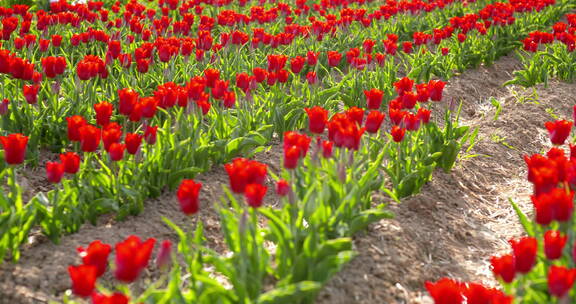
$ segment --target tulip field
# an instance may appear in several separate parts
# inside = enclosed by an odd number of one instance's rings
[[[2,0],[0,12],[0,303],[216,303],[220,304],[377,303],[492,304],[517,303],[576,303],[576,244],[574,202],[576,179],[576,139],[571,134],[576,116],[576,7],[574,0],[130,0],[79,1]]]

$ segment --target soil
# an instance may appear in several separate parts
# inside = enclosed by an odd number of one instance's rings
[[[383,220],[369,227],[367,231],[354,239],[358,256],[329,282],[318,298],[318,303],[431,303],[423,288],[425,280],[436,280],[443,276],[494,284],[487,259],[492,255],[508,250],[507,240],[520,235],[521,230],[507,198],[514,198],[527,213],[531,211],[529,197],[531,190],[527,180],[522,155],[543,152],[549,145],[543,123],[553,119],[546,109],[554,109],[554,114],[562,118],[570,118],[572,105],[576,103],[576,85],[553,82],[546,88],[539,86],[536,91],[501,86],[520,65],[514,57],[505,57],[492,66],[468,71],[450,80],[445,93],[446,103],[463,101],[462,124],[480,128],[477,142],[449,174],[438,170],[429,184],[417,195],[389,206],[396,216],[393,220]],[[70,285],[67,270],[67,265],[80,263],[75,249],[97,239],[113,244],[133,234],[143,237],[153,237],[160,241],[166,239],[176,241],[177,235],[162,221],[164,216],[181,227],[192,227],[199,218],[204,222],[208,246],[221,252],[225,249],[219,230],[218,216],[210,204],[220,199],[222,192],[221,185],[229,182],[222,166],[218,166],[195,179],[203,183],[201,213],[191,218],[181,214],[173,192],[148,201],[142,214],[117,223],[112,216],[103,216],[95,227],[86,223],[78,233],[63,237],[59,245],[38,236],[23,248],[21,260],[17,264],[6,262],[0,265],[0,303],[45,303],[50,300],[58,300]],[[277,171],[277,160],[281,158],[281,145],[275,143],[269,151],[258,155],[257,159],[268,164],[273,171]],[[503,107],[498,119],[494,120],[495,108],[489,100],[492,95]],[[30,188],[45,187],[41,182],[31,182]],[[387,201],[386,197],[376,194],[376,201]],[[266,201],[274,203],[273,198]]]

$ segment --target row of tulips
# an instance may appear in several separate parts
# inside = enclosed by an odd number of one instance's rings
[[[576,274],[574,267],[576,259],[576,245],[574,231],[574,186],[576,182],[576,147],[571,144],[567,147],[567,140],[571,134],[574,121],[559,120],[544,123],[553,147],[544,155],[537,154],[525,156],[528,172],[527,180],[533,184],[533,193],[531,197],[534,212],[532,218],[525,215],[512,200],[512,204],[527,235],[518,239],[510,240],[511,253],[498,256],[493,256],[490,260],[492,272],[501,284],[503,291],[483,286],[477,283],[466,283],[447,278],[442,279],[434,283],[427,282],[426,287],[437,304],[486,303],[490,304],[513,303],[572,303],[576,297],[576,289],[574,285]],[[565,151],[570,151],[568,156]]]
[[[425,172],[411,173],[427,181],[434,167],[454,164],[442,164],[440,160],[445,151],[434,152],[433,142],[418,134],[422,132],[463,133],[467,128],[453,128],[449,118],[443,131],[423,116],[419,119],[421,125],[407,130],[409,123],[392,124],[390,135],[381,131],[384,114],[374,109],[364,118],[364,110],[352,109],[331,116],[324,108],[314,107],[306,110],[309,116],[309,134],[289,131],[284,134],[282,166],[279,172],[273,172],[264,164],[244,158],[237,158],[224,166],[229,178],[229,183],[221,202],[210,202],[219,214],[226,247],[225,252],[217,252],[203,245],[202,215],[195,220],[195,231],[185,231],[165,218],[166,223],[176,231],[180,239],[177,247],[165,241],[157,251],[155,265],[149,265],[155,240],[142,241],[133,235],[113,247],[96,240],[85,249],[80,249],[81,264],[69,266],[73,299],[66,293],[64,303],[100,302],[103,298],[114,303],[154,303],[165,300],[170,302],[219,303],[312,303],[323,284],[354,256],[351,236],[367,227],[372,222],[393,216],[385,208],[385,202],[372,202],[373,193],[384,189],[389,182],[391,171],[407,173],[409,163],[426,164]],[[196,215],[205,203],[202,198],[202,184],[190,179],[184,179],[175,193],[182,212],[188,215]],[[144,292],[136,292],[143,268],[161,268],[161,273]],[[405,79],[396,84],[402,96],[412,91],[413,83]],[[109,267],[109,260],[113,260],[113,281],[102,277]],[[378,104],[378,90],[365,92]],[[275,197],[281,202],[277,207],[269,203]],[[418,112],[423,113],[425,102]],[[129,242],[131,250],[124,249]]]
[[[79,76],[75,81],[66,76],[68,87],[63,91],[74,92],[76,100],[83,94],[83,85],[87,87],[89,103],[73,103],[83,107],[79,112],[87,115],[68,117],[68,133],[60,121],[70,103],[63,102],[57,93],[49,97],[42,110],[23,102],[20,110],[15,110],[15,103],[9,103],[8,115],[3,115],[3,125],[15,122],[10,128],[32,126],[31,143],[35,149],[44,138],[59,139],[58,146],[76,153],[84,152],[82,164],[86,169],[77,174],[71,174],[53,191],[46,195],[40,194],[29,203],[11,204],[16,207],[11,221],[7,221],[6,228],[21,227],[17,233],[6,234],[7,241],[3,251],[11,250],[14,258],[18,256],[18,247],[34,224],[39,224],[47,235],[56,240],[64,233],[74,232],[86,220],[94,221],[99,214],[114,211],[121,217],[139,212],[146,197],[159,195],[165,186],[173,187],[181,177],[190,177],[206,169],[213,163],[226,162],[235,155],[256,151],[277,134],[299,127],[305,115],[301,109],[308,105],[319,105],[334,110],[340,97],[348,107],[359,105],[359,100],[363,100],[361,84],[376,82],[390,98],[397,98],[388,104],[390,121],[414,131],[427,116],[425,108],[411,114],[401,109],[413,109],[418,101],[437,98],[442,89],[441,82],[432,81],[413,90],[393,90],[394,62],[388,61],[388,70],[364,71],[358,74],[350,73],[336,82],[337,77],[326,73],[322,83],[330,89],[315,86],[316,71],[308,71],[307,83],[294,81],[279,88],[274,86],[250,95],[235,111],[222,110],[235,102],[235,94],[217,70],[207,69],[184,86],[179,86],[171,82],[159,85],[150,97],[142,97],[133,91],[124,89],[116,93],[116,84],[98,78],[107,77],[106,63],[95,56],[86,58],[82,66],[97,66],[98,77],[84,85]],[[418,149],[408,147],[392,152],[398,155],[417,155],[416,161],[387,168],[394,188],[389,193],[395,197],[403,197],[416,192],[430,176],[430,164],[437,162],[446,169],[450,168],[458,152],[464,130],[441,133],[438,128],[424,128],[416,134],[425,137],[427,144]],[[100,99],[103,89],[114,94],[119,115],[114,116],[115,123],[109,123],[111,103],[92,101]],[[247,75],[238,77],[237,86],[248,93],[259,78],[255,71],[253,77]],[[268,79],[270,73],[285,71],[278,62],[279,55],[273,55],[269,61],[269,68],[260,70]],[[50,163],[50,180],[56,182],[64,177],[63,164]],[[366,129],[376,131],[375,122],[383,117],[382,113],[372,112]],[[295,101],[282,93],[287,92],[305,92],[307,104],[300,100]],[[305,58],[309,67],[320,69],[313,52]],[[46,59],[45,69],[58,78],[58,72],[48,62],[60,59]],[[211,107],[207,99],[221,100],[223,107]],[[37,115],[50,121],[43,125],[34,122]],[[157,129],[162,135],[158,143],[152,140]],[[392,130],[396,138],[401,137],[402,128]],[[15,187],[13,200],[22,199]],[[150,72],[144,80],[153,79],[155,74]],[[84,116],[96,118],[89,124]],[[133,157],[124,160],[124,151]],[[57,81],[51,91],[60,86]],[[345,86],[352,88],[349,92],[344,91]],[[142,146],[143,137],[148,144]],[[176,103],[181,106],[171,110]],[[560,10],[552,10],[551,16]],[[71,146],[68,142],[80,142]],[[45,109],[53,111],[51,116]],[[104,150],[99,144],[102,139]],[[188,150],[195,146],[193,153]]]
[[[29,103],[43,105],[43,101],[52,100],[48,108],[55,115],[44,115],[46,106],[42,110],[34,108],[23,115],[16,115],[12,126],[3,126],[8,130],[30,134],[34,133],[29,129],[38,124],[30,123],[41,118],[43,127],[41,139],[51,141],[46,144],[52,147],[59,147],[63,144],[61,128],[47,117],[62,117],[62,113],[66,116],[90,112],[90,104],[97,103],[99,99],[112,99],[115,94],[116,86],[105,86],[105,93],[96,91],[97,84],[88,83],[87,87],[92,89],[85,92],[78,83],[77,79],[86,79],[96,76],[107,78],[111,73],[111,77],[120,79],[120,83],[126,86],[140,86],[144,83],[148,84],[153,83],[160,85],[156,77],[146,77],[154,73],[167,74],[161,71],[166,67],[161,66],[154,70],[150,65],[154,57],[153,51],[157,48],[145,43],[135,49],[134,55],[138,71],[146,71],[145,75],[136,75],[126,74],[124,67],[130,66],[132,55],[120,54],[120,41],[112,39],[102,32],[107,37],[102,41],[108,41],[108,49],[105,56],[106,60],[91,56],[87,56],[77,64],[76,80],[70,75],[64,78],[64,83],[57,77],[55,82],[44,88],[38,85],[25,85],[23,90],[25,98]],[[441,55],[435,56],[430,52],[425,52],[426,47],[421,44],[432,39],[432,34],[414,33],[414,42],[403,42],[404,48],[410,54],[413,44],[420,48],[412,55],[406,56],[405,64],[406,68],[415,79],[428,80],[434,74],[439,74],[443,77],[449,77],[455,67],[462,70],[467,66],[479,64],[483,59],[475,56],[461,56],[462,51],[468,52],[472,50],[467,47],[463,50],[459,47],[452,47],[454,54],[447,58]],[[396,66],[393,58],[385,60],[385,54],[379,53],[371,54],[374,47],[374,40],[368,39],[362,43],[364,51],[363,55],[358,49],[351,48],[346,54],[346,63],[355,69],[361,69],[374,64]],[[488,20],[484,24],[473,22],[479,17],[472,14],[470,18],[460,19],[455,17],[450,20],[454,27],[450,26],[434,31],[434,42],[438,43],[449,37],[453,33],[455,28],[465,33],[481,24],[480,30],[498,23]],[[265,78],[268,85],[273,85],[278,82],[282,83],[296,77],[302,70],[302,57],[296,56],[290,59],[293,75],[285,70],[278,70],[273,73],[264,73],[257,67],[252,69],[258,79]],[[5,71],[17,75],[26,75],[27,79],[35,78],[41,79],[43,75],[33,72],[33,66],[29,63],[15,64],[23,60],[18,57],[10,54],[4,53],[6,63],[14,62],[14,64],[7,64],[6,67],[14,66],[13,71]],[[317,83],[327,72],[316,65],[318,52],[308,52],[306,60],[309,67],[305,68],[303,73],[307,72],[305,77],[308,83]],[[343,69],[340,63],[343,54],[330,50],[327,54],[327,67]],[[244,74],[229,70],[228,58],[220,58],[214,63],[226,65],[227,69],[222,69],[222,73],[233,80]],[[385,41],[386,51],[391,55],[396,52],[398,36],[389,35]],[[85,93],[89,96],[90,102],[84,103],[74,103],[58,102],[59,98],[73,99]],[[482,11],[482,18],[495,18],[492,7],[487,5]],[[19,90],[19,82],[9,82],[5,86],[5,90],[12,92]],[[241,95],[230,88],[230,92],[236,92],[227,96],[228,102]],[[349,105],[357,105],[352,100],[360,98],[356,94],[346,99]],[[456,45],[466,41],[465,34],[459,33]],[[120,58],[111,71],[105,64],[116,62],[113,58]],[[158,55],[162,60],[163,41],[158,39],[162,43],[158,48]],[[57,75],[56,71],[50,68],[43,67],[43,69],[52,75]],[[390,72],[387,80],[378,85],[386,85],[386,82],[391,83],[393,77]],[[442,47],[442,53],[447,55],[450,49],[449,47]],[[190,74],[189,70],[185,69],[184,73],[167,73],[179,75]],[[69,92],[60,97],[60,87],[64,88],[63,92]],[[473,45],[488,45],[483,41],[479,41]],[[424,69],[423,65],[430,62],[435,63]],[[12,100],[20,99],[20,96],[12,96],[8,93]],[[22,65],[27,66],[26,73],[22,73]],[[356,84],[353,91],[359,91],[358,84]],[[228,56],[235,56],[233,52],[227,52]],[[491,54],[486,58],[494,58],[495,54]],[[474,62],[470,62],[465,58],[474,59]],[[238,88],[245,91],[246,86]],[[504,36],[503,42],[510,37]],[[516,28],[509,32],[518,32]],[[184,59],[188,56],[177,56]],[[180,47],[184,50],[185,43]],[[515,6],[510,6],[514,12]],[[179,61],[171,65],[182,63]],[[488,51],[481,54],[490,54]],[[53,38],[59,36],[53,34]],[[61,70],[62,65],[58,65]],[[257,69],[260,74],[256,74]]]
[[[534,31],[522,40],[523,46],[523,52],[519,52],[519,56],[523,64],[523,69],[515,72],[515,78],[508,83],[526,86],[533,86],[539,83],[547,83],[550,78],[557,78],[563,81],[572,82],[576,79],[575,69],[576,55],[576,14],[566,14],[566,21],[560,21],[554,24],[551,32]]]

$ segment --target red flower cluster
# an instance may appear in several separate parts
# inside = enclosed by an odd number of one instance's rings
[[[425,286],[431,296],[436,304],[457,304],[472,303],[495,304],[512,304],[513,298],[506,295],[501,291],[493,288],[489,288],[477,283],[466,283],[460,282],[447,278],[443,278],[436,282],[426,282]]]
[[[69,266],[68,269],[72,283],[72,290],[75,295],[82,297],[87,297],[91,296],[93,303],[128,303],[128,298],[122,294],[118,293],[108,296],[99,293],[95,291],[96,280],[107,272],[109,256],[112,252],[112,247],[98,240],[91,243],[87,248],[79,247],[77,250],[82,260],[82,264],[78,266]],[[116,244],[114,248],[115,254],[115,264],[114,277],[118,280],[126,283],[130,283],[138,279],[142,270],[148,266],[149,260],[156,241],[155,239],[151,238],[143,242],[137,236],[131,235],[123,241]],[[169,242],[164,244],[163,247],[171,247]],[[162,251],[158,254],[168,255],[170,254]],[[161,258],[165,260],[166,256]]]
[[[287,169],[295,169],[298,165],[298,161],[306,156],[311,140],[311,138],[303,134],[291,131],[284,132],[284,143],[283,147],[284,153],[284,167]]]
[[[234,193],[244,194],[249,205],[256,208],[261,206],[267,188],[264,184],[267,174],[267,167],[266,165],[253,160],[249,160],[244,158],[235,158],[233,162],[225,165],[225,169],[228,174],[231,188]]]

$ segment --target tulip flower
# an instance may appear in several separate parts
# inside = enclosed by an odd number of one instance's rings
[[[283,197],[287,195],[288,195],[291,190],[288,181],[282,179],[278,181],[276,185],[276,192],[279,196]]]
[[[89,125],[85,125],[79,128],[81,148],[83,152],[95,152],[98,148],[101,138],[101,130],[95,126]]]
[[[141,241],[139,237],[132,235],[125,240],[116,244],[115,247],[115,262],[116,268],[114,272],[114,276],[118,280],[126,283],[130,283],[136,280],[139,276],[143,269],[147,267],[153,249],[156,241],[154,238],[150,238],[144,242]]]
[[[139,150],[140,146],[142,142],[143,136],[139,134],[131,133],[127,133],[125,139],[125,143],[127,152],[130,154],[135,155]]]
[[[433,101],[441,101],[442,97],[443,90],[445,86],[446,83],[442,81],[438,80],[430,80],[428,84],[428,88],[430,95],[430,99]]]
[[[382,113],[378,111],[375,110],[368,113],[365,125],[366,129],[367,132],[372,134],[377,133],[384,119],[385,115]]]
[[[317,72],[311,71],[307,73],[306,78],[309,84],[312,85],[316,84],[318,81],[318,79],[316,73]]]
[[[378,89],[374,88],[370,90],[364,90],[364,93],[366,97],[367,103],[367,108],[370,109],[376,110],[380,108],[382,102],[383,96],[383,91],[382,91]]]
[[[146,128],[144,134],[144,139],[148,145],[154,145],[156,142],[157,138],[157,134],[158,126],[146,126]]]
[[[104,127],[105,126],[109,123],[113,112],[113,106],[112,104],[105,101],[102,102],[94,105],[94,109],[96,113],[96,118],[97,124]]]
[[[292,73],[297,74],[303,69],[304,64],[306,61],[303,57],[299,56],[295,56],[297,57],[292,58],[290,62],[290,68],[292,72]]]
[[[46,165],[46,172],[48,181],[55,184],[60,182],[64,174],[64,165],[60,163],[56,162],[47,162]]]
[[[498,257],[493,257],[490,259],[492,271],[496,278],[500,278],[507,283],[511,283],[514,279],[516,272],[515,263],[515,259],[513,255],[509,254]]]
[[[78,266],[69,266],[68,270],[72,283],[72,292],[76,295],[82,297],[87,297],[91,295],[95,287],[95,283],[97,278],[97,268],[92,265],[82,265]]]
[[[164,240],[161,244],[156,260],[156,265],[159,269],[163,269],[169,266],[170,262],[171,262],[172,242],[169,240]]]
[[[234,193],[244,193],[247,184],[263,184],[267,174],[267,166],[256,161],[249,160],[244,158],[236,158],[230,163],[225,165],[225,169],[229,175],[230,187]]]
[[[125,295],[121,293],[117,292],[116,292],[109,296],[108,296],[98,293],[93,293],[91,299],[92,297],[92,304],[129,304],[130,299]]]
[[[512,247],[514,254],[514,258],[515,262],[516,272],[523,273],[523,274],[527,273],[531,270],[534,265],[536,261],[536,257],[538,246],[537,240],[532,237],[524,237],[518,240],[510,240],[510,244]]]
[[[302,152],[298,146],[291,146],[289,147],[285,147],[284,150],[284,167],[287,169],[295,169],[297,166]]]
[[[198,200],[199,194],[203,183],[198,183],[193,180],[189,180],[185,179],[181,183],[177,192],[177,196],[182,212],[188,215],[194,214],[198,212],[199,208],[199,204]]]
[[[4,149],[4,159],[8,165],[18,165],[24,162],[27,147],[28,137],[18,133],[16,134],[11,134],[7,136],[0,136],[0,142]]]
[[[556,297],[561,298],[563,297],[571,290],[576,278],[576,269],[568,269],[562,266],[551,265],[549,269],[548,274],[548,289],[551,294]]]
[[[309,129],[311,133],[322,134],[326,126],[328,119],[328,111],[318,106],[311,108],[304,108],[307,114],[309,119]]]
[[[117,143],[118,142],[114,142],[109,145],[109,146],[107,150],[109,154],[112,161],[118,161],[122,160],[124,156],[124,152],[126,148],[127,147],[123,144]]]
[[[329,141],[322,141],[322,154],[324,158],[331,158],[333,153],[333,142]]]
[[[265,195],[267,190],[267,187],[263,185],[259,184],[249,184],[246,186],[245,193],[245,197],[248,205],[254,208],[257,208],[261,206]]]
[[[327,53],[328,59],[328,63],[330,67],[335,67],[339,65],[342,57],[342,54],[338,52],[332,51],[328,51]]]
[[[123,88],[125,89],[118,90],[119,100],[119,110],[118,108],[119,113],[126,116],[130,115],[134,107],[137,102],[139,97],[137,92],[129,88]]]
[[[424,283],[426,288],[436,303],[455,304],[459,304],[463,303],[463,296],[461,291],[462,287],[463,287],[461,283],[455,281],[447,278],[444,278],[435,283],[429,282]]]
[[[40,87],[39,85],[24,85],[23,88],[23,94],[28,104],[35,104],[37,103],[37,99],[38,91]]]
[[[83,265],[88,265],[95,266],[97,270],[96,275],[98,277],[102,276],[105,272],[107,268],[108,264],[108,258],[110,253],[112,249],[110,245],[103,243],[99,240],[97,240],[90,243],[86,249],[82,247],[78,247],[77,251],[82,259]]]
[[[414,84],[414,81],[406,77],[403,78],[397,81],[393,84],[397,91],[398,95],[402,95],[406,92],[411,92]]]
[[[549,133],[550,141],[551,139],[552,144],[557,145],[563,145],[566,140],[570,134],[573,123],[569,121],[563,120],[557,120],[553,122],[545,122],[545,126]]]
[[[565,245],[567,241],[567,236],[561,234],[561,232],[553,230],[548,230],[544,235],[544,250],[545,254],[548,259],[553,260],[557,259],[561,257]]]
[[[392,136],[394,141],[399,143],[400,142],[403,140],[405,133],[406,130],[397,126],[392,126],[392,128],[390,132]]]
[[[80,156],[77,154],[73,152],[65,152],[67,153],[60,154],[60,160],[64,167],[64,169],[65,173],[74,174],[78,172],[80,164]]]

